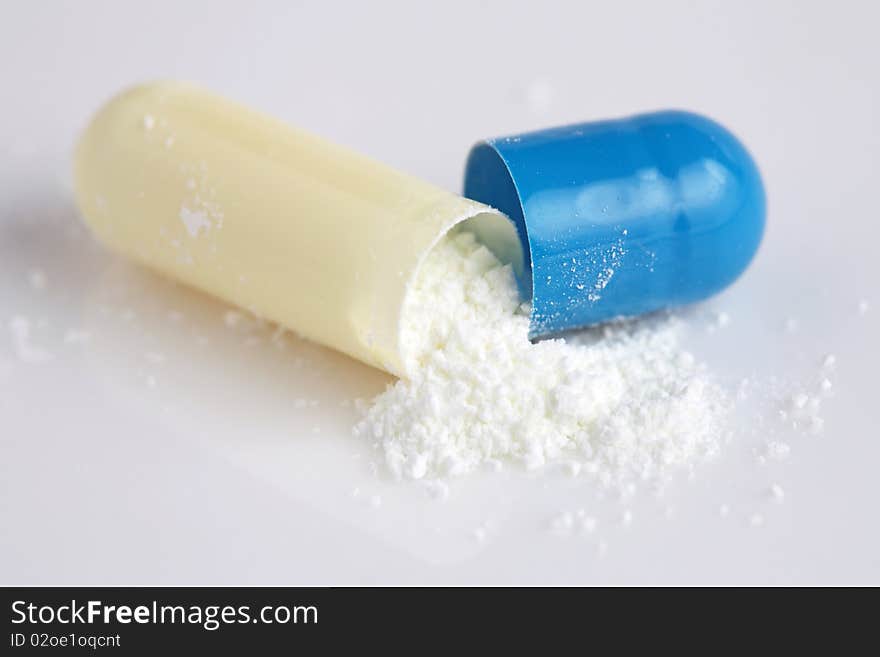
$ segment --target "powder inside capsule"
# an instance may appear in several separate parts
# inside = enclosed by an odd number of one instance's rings
[[[402,322],[402,345],[409,374],[366,405],[354,432],[374,442],[383,453],[386,466],[395,478],[432,479],[463,474],[503,462],[533,470],[558,462],[577,474],[592,474],[608,485],[641,480],[665,480],[674,468],[691,465],[717,453],[725,435],[726,396],[697,360],[680,346],[680,323],[669,317],[613,323],[558,339],[530,343],[528,309],[520,303],[513,272],[467,232],[457,231],[444,238],[426,258],[407,297]]]

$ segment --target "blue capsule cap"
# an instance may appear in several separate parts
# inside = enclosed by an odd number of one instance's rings
[[[746,149],[727,129],[704,117],[683,111],[661,111],[618,120],[585,123],[490,140],[474,145],[466,165],[464,195],[499,209],[515,221],[527,263],[518,279],[523,296],[532,301],[532,337],[551,334],[621,316],[630,316],[701,300],[724,289],[744,271],[758,248],[765,224],[765,195],[759,171]]]

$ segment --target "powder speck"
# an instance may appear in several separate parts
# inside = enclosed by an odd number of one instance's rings
[[[775,502],[780,503],[784,500],[785,496],[784,490],[779,484],[773,483],[770,488],[770,495]]]
[[[582,533],[593,533],[597,526],[598,522],[595,517],[585,516],[580,520],[581,525],[581,529]]]
[[[765,452],[766,458],[778,461],[786,460],[789,457],[791,449],[788,444],[780,441],[771,441],[766,445]]]
[[[181,206],[179,214],[179,217],[191,237],[197,237],[201,230],[207,231],[211,228],[212,224],[206,211],[202,210],[193,210],[185,206]]]
[[[9,321],[8,327],[11,335],[11,339],[14,353],[20,361],[28,363],[41,363],[52,359],[52,354],[46,350],[34,345],[31,340],[31,324],[29,320],[22,316],[14,316]]]
[[[574,515],[568,511],[563,511],[551,520],[551,529],[556,533],[567,533],[571,531],[574,525]]]
[[[791,403],[794,409],[802,409],[806,406],[809,401],[809,396],[805,393],[800,392],[792,396]]]

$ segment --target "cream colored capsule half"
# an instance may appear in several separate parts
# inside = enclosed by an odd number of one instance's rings
[[[302,335],[397,375],[405,377],[407,357],[401,353],[400,325],[405,296],[422,258],[449,228],[467,220],[499,258],[520,267],[522,258],[515,230],[504,215],[276,120],[188,84],[161,81],[127,90],[101,108],[82,136],[76,149],[74,173],[77,205],[94,232],[112,248],[156,270],[287,327]]]

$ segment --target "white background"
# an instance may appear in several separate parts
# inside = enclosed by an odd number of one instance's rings
[[[880,436],[876,426],[880,260],[877,255],[880,160],[880,17],[873,2],[445,2],[434,8],[419,3],[183,2],[80,2],[6,1],[0,10],[0,428],[0,583],[9,584],[212,583],[311,584],[416,583],[880,583]],[[193,80],[455,191],[468,147],[482,137],[672,106],[704,112],[726,124],[744,139],[762,168],[770,197],[767,235],[752,269],[726,293],[690,312],[696,326],[692,346],[720,379],[736,383],[744,375],[761,382],[768,413],[741,410],[737,437],[717,461],[679,478],[661,498],[642,492],[632,500],[602,499],[588,480],[557,475],[529,478],[515,471],[454,482],[447,502],[432,501],[419,486],[396,484],[371,474],[373,452],[350,435],[353,399],[378,393],[389,378],[344,357],[287,336],[282,350],[268,339],[270,330],[224,327],[224,306],[122,262],[91,242],[71,203],[69,163],[75,136],[98,105],[125,85],[155,77]],[[821,403],[826,427],[819,437],[784,429],[768,391],[812,389],[826,353],[836,354],[832,394]],[[557,513],[580,509],[599,519],[593,536],[559,536],[547,527]],[[44,363],[21,361],[10,328],[15,316],[29,321],[31,345],[53,355]],[[760,466],[752,452],[772,436],[792,445],[789,461]],[[711,334],[711,316],[728,312],[731,324]],[[781,505],[767,495],[774,482],[786,491]],[[86,342],[64,342],[70,330],[89,332]],[[36,270],[47,277],[44,290],[31,284]],[[297,398],[315,399],[318,406],[295,408]],[[631,527],[619,522],[626,508],[634,514]]]

